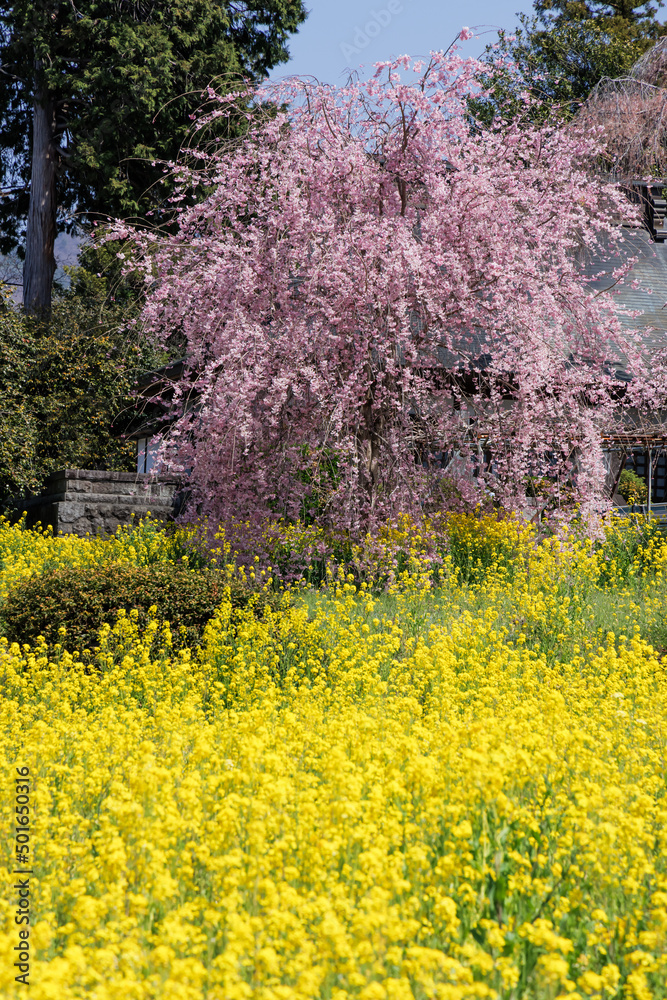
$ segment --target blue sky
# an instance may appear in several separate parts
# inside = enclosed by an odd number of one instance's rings
[[[480,56],[488,42],[495,40],[498,27],[512,30],[517,24],[516,11],[532,12],[532,0],[488,0],[469,0],[465,2],[424,0],[305,0],[311,12],[298,33],[289,40],[290,62],[275,68],[271,75],[273,81],[289,74],[312,75],[326,83],[343,83],[349,69],[356,69],[364,63],[364,75],[371,70],[374,62],[399,55],[425,56],[430,50],[447,48],[464,25],[473,29],[478,36],[462,45],[461,55]]]

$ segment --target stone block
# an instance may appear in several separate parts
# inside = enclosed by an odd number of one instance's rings
[[[40,523],[44,526],[50,525],[55,534],[98,535],[114,534],[119,525],[129,523],[132,518],[139,519],[149,512],[156,519],[166,521],[173,517],[174,497],[179,484],[175,477],[148,474],[65,469],[53,474],[46,482],[43,492],[36,496],[20,498],[14,503],[12,513],[18,517],[25,510],[28,527]]]

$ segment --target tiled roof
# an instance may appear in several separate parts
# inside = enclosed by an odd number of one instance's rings
[[[589,254],[582,264],[582,273],[590,277],[598,275],[588,286],[595,290],[609,290],[620,310],[641,311],[642,315],[634,317],[621,314],[619,318],[625,328],[636,328],[645,331],[643,340],[650,350],[667,349],[667,243],[652,243],[650,236],[644,229],[628,229],[624,233],[623,257],[619,254],[603,261],[602,254],[595,257]],[[615,285],[612,272],[629,257],[638,257],[637,262],[625,279]]]
[[[579,259],[580,273],[588,279],[587,286],[592,292],[609,291],[618,307],[621,324],[628,329],[640,329],[644,331],[643,340],[650,352],[667,348],[667,242],[654,242],[646,229],[626,228],[620,253],[605,252],[604,242],[596,256],[587,251],[586,256]],[[470,331],[462,341],[460,355],[440,346],[438,353],[441,363],[447,368],[466,367],[465,358],[471,359],[473,368],[485,368],[485,340],[481,334]],[[615,282],[613,272],[634,256],[638,260],[627,276],[621,281]],[[624,374],[623,355],[619,347],[619,376]],[[642,315],[631,315],[638,312]]]

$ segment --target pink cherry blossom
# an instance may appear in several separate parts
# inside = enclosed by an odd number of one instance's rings
[[[185,205],[169,235],[121,229],[135,241],[134,265],[143,267],[151,289],[143,315],[145,330],[167,342],[177,335],[185,345],[186,365],[173,397],[173,428],[163,447],[163,460],[173,469],[189,473],[196,510],[217,520],[299,515],[315,507],[320,519],[353,531],[401,511],[418,511],[443,505],[443,477],[456,475],[465,496],[521,506],[529,479],[547,476],[554,497],[575,497],[588,508],[600,502],[604,486],[603,435],[661,402],[667,382],[664,362],[646,357],[638,334],[622,330],[609,295],[590,294],[577,263],[586,253],[610,254],[623,231],[618,223],[636,221],[635,208],[590,169],[602,145],[600,132],[511,123],[480,131],[467,113],[466,97],[476,88],[480,65],[451,51],[435,54],[415,75],[407,58],[377,65],[373,78],[336,87],[295,78],[254,95],[258,110],[242,140],[202,146],[195,164],[178,168]],[[215,116],[238,115],[237,104],[224,96],[198,124],[202,138]],[[193,188],[209,192],[193,204]]]

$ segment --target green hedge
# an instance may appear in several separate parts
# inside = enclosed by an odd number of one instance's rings
[[[146,625],[149,607],[156,606],[159,620],[170,622],[175,646],[196,645],[205,626],[226,594],[227,581],[223,572],[215,569],[190,569],[162,563],[146,566],[112,564],[87,568],[67,568],[23,580],[10,590],[0,609],[0,632],[11,641],[33,643],[41,634],[51,646],[61,641],[69,650],[95,647],[99,628],[106,622],[113,625],[119,610],[137,610],[139,626]],[[231,585],[231,604],[237,608],[251,605],[259,615],[268,603],[275,604],[279,597],[251,591],[237,582]],[[63,625],[66,629],[65,641],[58,633]]]

